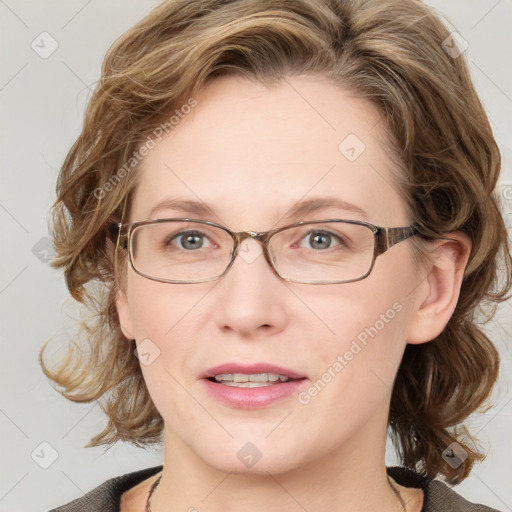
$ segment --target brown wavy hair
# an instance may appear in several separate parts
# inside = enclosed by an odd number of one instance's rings
[[[457,231],[465,232],[473,243],[456,310],[442,333],[429,343],[406,346],[392,394],[389,421],[392,439],[403,464],[432,478],[441,473],[451,485],[467,478],[475,461],[485,458],[474,445],[476,440],[462,423],[472,412],[485,408],[499,370],[499,355],[478,321],[483,306],[489,318],[496,304],[506,299],[512,280],[507,234],[495,191],[500,169],[500,154],[485,113],[471,81],[463,55],[453,59],[442,47],[450,33],[434,10],[415,0],[168,0],[159,5],[111,46],[104,60],[100,78],[87,106],[82,131],[66,156],[57,182],[57,199],[52,210],[52,234],[57,256],[53,266],[65,269],[65,278],[72,297],[90,308],[89,319],[82,325],[81,338],[69,344],[67,353],[54,372],[42,360],[47,341],[38,355],[43,371],[63,396],[78,403],[98,400],[108,419],[106,427],[85,446],[111,445],[120,440],[143,446],[161,441],[163,422],[149,395],[134,351],[135,343],[122,335],[114,301],[121,280],[114,267],[114,247],[107,229],[109,221],[119,221],[125,198],[128,204],[137,179],[135,154],[156,135],[155,128],[188,103],[205,85],[219,76],[236,75],[269,85],[289,76],[314,76],[330,80],[377,105],[390,133],[390,154],[401,165],[397,185],[408,204],[411,220],[426,237]],[[456,440],[469,456],[457,469],[443,461],[442,451]]]

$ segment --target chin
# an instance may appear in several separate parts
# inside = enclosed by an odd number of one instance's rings
[[[204,461],[216,469],[225,473],[230,473],[235,475],[261,477],[267,477],[270,475],[276,475],[285,473],[296,468],[296,464],[294,464],[294,460],[290,460],[289,454],[284,453],[280,454],[275,454],[270,457],[263,456],[252,465],[244,463],[236,459],[227,460],[221,457],[220,459],[206,460]],[[226,454],[227,458],[232,454]]]
[[[216,443],[217,448],[214,452],[209,445],[202,453],[199,446],[198,455],[209,465],[222,472],[243,475],[268,476],[268,473],[275,474],[285,473],[296,468],[300,463],[299,457],[300,447],[298,442],[288,445],[276,436],[276,439],[264,439],[269,434],[266,428],[264,433],[247,435],[237,435],[227,443],[225,439],[221,442]]]

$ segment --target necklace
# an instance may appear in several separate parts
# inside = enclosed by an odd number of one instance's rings
[[[391,480],[388,475],[388,481],[391,487],[401,506],[403,512],[407,512],[407,510],[405,502],[401,495],[399,490],[394,486]]]
[[[394,486],[390,478],[388,476],[388,481],[390,486],[398,500],[402,508],[402,512],[407,512],[406,505],[404,500],[401,495],[399,490]],[[152,485],[149,492],[148,497],[146,504],[145,512],[151,512],[151,500],[152,496],[162,477],[161,474],[156,481]]]
[[[152,485],[149,492],[148,497],[146,504],[145,512],[151,512],[151,498],[162,477],[162,475],[161,474],[158,478]]]

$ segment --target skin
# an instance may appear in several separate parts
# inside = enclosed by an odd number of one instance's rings
[[[427,342],[441,332],[454,310],[470,248],[467,236],[452,232],[455,242],[439,241],[432,244],[432,263],[424,270],[415,263],[409,240],[398,244],[378,258],[370,277],[350,284],[316,285],[285,282],[272,272],[261,253],[261,246],[255,240],[246,241],[247,259],[238,256],[230,270],[221,280],[197,284],[167,284],[148,280],[127,267],[126,287],[118,293],[117,306],[124,335],[139,342],[148,338],[160,349],[160,356],[149,366],[141,365],[149,392],[164,422],[164,474],[152,500],[152,512],[186,510],[195,507],[202,512],[281,510],[391,511],[402,510],[387,481],[385,462],[386,432],[391,390],[406,344]],[[240,78],[224,77],[213,82],[197,96],[198,106],[144,158],[129,221],[188,216],[168,208],[149,215],[155,205],[170,197],[203,201],[212,208],[212,214],[202,218],[218,222],[235,231],[248,230],[261,231],[303,220],[338,218],[365,220],[353,211],[327,208],[297,219],[285,217],[294,202],[317,197],[336,196],[366,211],[369,222],[387,227],[410,225],[405,203],[394,186],[383,124],[374,105],[323,79],[291,77],[270,88]],[[209,368],[227,361],[276,363],[309,377],[304,390],[317,381],[365,328],[372,325],[397,302],[402,310],[305,406],[293,395],[263,409],[245,410],[220,404],[207,393],[198,375]],[[122,512],[143,510],[154,476],[123,495]],[[337,148],[348,134],[356,134],[367,149],[351,163]],[[263,457],[250,469],[241,463],[236,453],[249,441],[261,451]],[[397,485],[410,511],[421,509],[422,491]]]

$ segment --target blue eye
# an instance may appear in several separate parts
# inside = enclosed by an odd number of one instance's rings
[[[310,248],[323,249],[328,249],[332,247],[330,242],[336,242],[337,240],[340,245],[343,245],[343,242],[341,238],[333,233],[327,231],[321,230],[311,230],[302,238],[301,242],[300,247],[304,247],[306,246],[302,245],[302,241],[306,240],[306,244],[312,244],[307,246],[306,247]]]
[[[211,245],[209,242],[208,237],[203,233],[199,231],[184,231],[179,233],[172,236],[165,240],[165,245],[167,246],[171,243],[178,246],[180,249],[189,250],[195,250],[203,248],[206,240],[210,247]],[[174,242],[177,241],[177,244]]]

